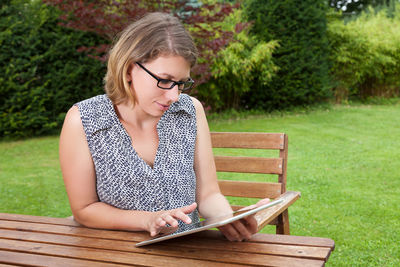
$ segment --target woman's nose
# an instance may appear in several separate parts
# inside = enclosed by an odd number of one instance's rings
[[[180,92],[179,93],[178,85],[175,85],[174,87],[168,90],[164,90],[166,91],[165,94],[168,99],[168,102],[174,103],[174,102],[178,101]]]

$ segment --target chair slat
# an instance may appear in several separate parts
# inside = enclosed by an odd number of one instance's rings
[[[239,181],[221,180],[218,181],[222,194],[226,196],[244,197],[253,198],[276,198],[280,196],[281,192],[281,184],[279,183],[255,182]]]
[[[220,156],[214,155],[217,172],[244,173],[253,173],[277,175],[277,183],[273,183],[246,181],[219,181],[222,194],[227,196],[251,198],[276,198],[285,193],[286,191],[288,147],[288,138],[286,134],[282,133],[264,133],[232,132],[211,132],[211,138],[213,148],[239,149],[279,150],[279,156],[267,158],[270,152],[265,153],[262,157],[252,157],[246,156],[246,153],[241,154],[241,157],[234,157],[220,154]],[[290,234],[287,206],[284,211],[279,210],[278,212],[265,216],[258,226],[262,227],[265,224],[275,224],[277,234]],[[234,210],[240,209],[243,206],[236,206],[231,204]],[[269,181],[271,177],[266,177],[265,181]],[[218,151],[224,153],[225,149]],[[237,201],[232,198],[232,202]]]
[[[246,133],[224,132],[211,132],[212,146],[215,148],[242,148],[265,149],[284,149],[284,133]]]
[[[282,166],[283,162],[281,158],[268,158],[246,157],[219,156],[214,156],[217,172],[228,172],[251,173],[278,174],[282,174]]]

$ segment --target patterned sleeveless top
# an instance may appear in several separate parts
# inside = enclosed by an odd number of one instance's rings
[[[191,204],[195,201],[196,189],[196,178],[194,170],[194,154],[197,130],[196,121],[196,112],[191,98],[185,94],[181,94],[178,101],[172,104],[168,110],[162,116],[157,125],[159,140],[159,145],[157,150],[153,168],[146,163],[137,153],[132,146],[131,138],[128,134],[117,116],[112,101],[105,95],[100,95],[75,104],[79,108],[81,119],[95,167],[97,193],[100,201],[121,209],[130,210],[156,211],[173,209]],[[193,222],[198,221],[198,212],[196,211],[189,215]]]

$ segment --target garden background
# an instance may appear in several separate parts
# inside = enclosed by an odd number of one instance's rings
[[[138,0],[106,1],[11,0],[1,2],[0,20],[0,212],[18,213],[51,216],[68,216],[70,213],[58,163],[58,134],[66,112],[73,103],[103,92],[102,85],[108,49],[116,33],[131,21],[150,11],[170,12],[179,17],[193,36],[199,48],[199,61],[192,74],[198,85],[189,93],[201,100],[207,111],[212,131],[252,131],[287,132],[290,137],[288,175],[289,189],[301,191],[303,196],[291,209],[292,234],[330,237],[336,241],[337,246],[327,266],[396,266],[400,264],[399,239],[399,207],[398,143],[399,133],[400,11],[400,1],[361,1],[294,0],[276,1],[262,0],[224,1],[211,0],[199,1],[142,1]]]

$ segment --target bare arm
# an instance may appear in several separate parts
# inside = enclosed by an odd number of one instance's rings
[[[199,207],[199,211],[204,218],[226,214],[233,211],[232,210],[226,198],[221,193],[217,181],[216,170],[212,148],[210,133],[204,110],[200,102],[193,98],[196,110],[197,122],[197,136],[195,152],[195,169],[197,180],[197,200]],[[231,241],[241,241],[250,238],[252,234],[256,232],[257,228],[257,224],[253,216],[250,216],[246,218],[224,226],[219,228],[224,235]]]
[[[197,194],[196,198],[199,206],[199,211],[204,218],[210,217],[228,213],[232,211],[231,207],[225,197],[221,193],[217,181],[216,171],[211,142],[208,124],[206,118],[203,107],[199,101],[193,98],[196,110],[197,124],[197,134],[195,152],[195,169],[197,180]]]
[[[153,235],[157,234],[160,229],[168,223],[172,226],[177,226],[177,218],[189,224],[190,219],[186,214],[190,213],[196,208],[196,204],[173,210],[167,211],[154,212],[123,210],[114,207],[99,201],[96,191],[96,177],[94,165],[87,143],[78,108],[74,106],[68,112],[61,132],[59,149],[61,169],[72,212],[76,221],[86,226],[95,228],[116,229],[120,229],[138,231],[148,231]]]

